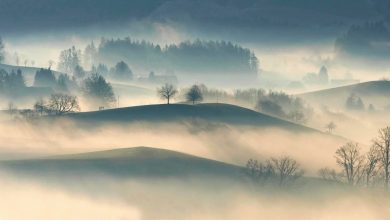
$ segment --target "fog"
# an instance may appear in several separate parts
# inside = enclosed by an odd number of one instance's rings
[[[38,1],[0,0],[0,154],[0,219],[54,219],[207,220],[266,219],[285,220],[294,219],[317,220],[386,220],[390,214],[390,199],[385,187],[386,171],[378,144],[374,145],[379,130],[390,125],[389,36],[388,4],[381,0],[309,1],[278,1],[258,0],[244,1],[207,0],[111,1]],[[73,109],[61,113],[54,95],[74,102]],[[282,166],[288,166],[290,173],[283,176]],[[349,157],[342,154],[341,147],[350,151]],[[323,176],[324,168],[330,171]]]
[[[199,180],[169,180],[165,179],[133,180],[120,181],[106,177],[91,177],[87,180],[81,178],[70,180],[65,180],[61,183],[49,183],[2,173],[0,184],[3,190],[3,199],[0,203],[1,217],[7,219],[81,219],[89,218],[100,219],[192,219],[235,219],[239,218],[254,219],[270,218],[280,220],[295,218],[313,219],[360,219],[379,220],[386,219],[389,213],[386,208],[390,201],[382,194],[336,189],[317,188],[308,190],[298,189],[294,192],[278,191],[273,190],[263,191],[257,186],[245,185],[236,185],[224,182],[199,183]]]
[[[15,157],[30,158],[45,155],[49,155],[79,153],[110,149],[142,146],[163,148],[211,159],[244,166],[249,158],[264,160],[271,157],[289,156],[298,160],[311,176],[316,176],[318,169],[325,167],[335,167],[333,155],[336,149],[347,142],[347,139],[320,133],[293,132],[276,128],[259,128],[248,126],[232,126],[219,123],[208,122],[199,120],[175,123],[138,123],[127,125],[104,124],[99,126],[85,125],[72,121],[62,121],[44,126],[40,124],[34,125],[24,122],[15,122],[1,127],[0,138],[2,142],[1,150],[5,160],[11,156]]]

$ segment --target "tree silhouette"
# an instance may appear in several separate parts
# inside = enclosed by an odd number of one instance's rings
[[[44,69],[42,68],[36,72],[34,79],[34,86],[50,87],[54,87],[56,84],[56,78],[52,71],[49,69]]]
[[[59,60],[58,66],[59,70],[63,71],[67,73],[74,73],[74,71],[77,66],[80,66],[81,61],[80,60],[81,55],[81,51],[76,49],[75,46],[74,46],[69,49],[61,51],[60,55]]]
[[[280,158],[272,158],[271,161],[273,166],[275,170],[275,173],[279,180],[279,185],[281,186],[285,186],[292,183],[302,176],[304,172],[300,167],[300,166],[297,161],[288,157],[282,157]]]
[[[333,122],[328,123],[325,127],[326,128],[328,133],[332,133],[335,128],[336,128],[336,124]]]
[[[381,167],[382,174],[384,178],[384,187],[386,191],[388,191],[390,176],[390,127],[386,127],[386,128],[381,129],[380,128],[378,137],[374,140],[374,144],[373,147],[374,147],[379,159]]]
[[[203,99],[203,95],[200,88],[198,87],[200,86],[195,85],[194,84],[186,94],[186,99],[194,104],[196,103],[194,102],[202,101]]]
[[[106,81],[104,77],[96,73],[94,73],[84,80],[83,84],[83,88],[84,94],[88,97],[93,99],[93,101],[98,102],[99,106],[105,106],[110,105],[114,102],[116,101],[114,93],[111,84]]]
[[[166,84],[162,86],[163,87],[157,89],[157,92],[161,99],[165,99],[167,100],[167,104],[170,104],[170,101],[177,93],[178,92],[175,86],[171,84],[166,83]]]
[[[57,93],[59,94],[52,94],[50,98],[48,104],[48,108],[57,115],[62,115],[71,112],[79,111],[80,109],[77,98],[78,97],[65,94]]]
[[[335,157],[336,157],[337,164],[341,167],[349,185],[353,186],[357,184],[360,180],[361,174],[363,170],[364,157],[362,156],[360,152],[360,148],[357,143],[348,142],[347,144],[342,146],[338,149],[337,149]]]
[[[132,80],[133,78],[133,74],[127,63],[123,62],[125,61],[121,61],[116,64],[114,69],[112,73],[112,75],[114,79],[123,80]]]

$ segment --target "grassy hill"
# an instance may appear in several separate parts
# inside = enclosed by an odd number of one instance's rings
[[[4,169],[28,174],[57,175],[61,175],[65,174],[76,175],[99,174],[122,178],[129,177],[181,177],[199,175],[205,176],[228,177],[236,177],[243,175],[241,167],[173,151],[161,149],[144,147],[135,147],[87,153],[68,155],[62,155],[53,157],[25,160],[0,161],[0,168]]]
[[[130,107],[117,109],[113,109],[101,111],[76,113],[66,115],[64,118],[73,119],[79,122],[97,123],[108,122],[122,123],[137,122],[176,122],[194,120],[200,120],[208,122],[223,123],[235,125],[266,127],[274,127],[288,129],[294,131],[315,131],[315,130],[264,114],[238,106],[226,104],[200,104],[196,105],[176,104],[167,105],[163,104],[161,105],[151,105]]]
[[[329,104],[333,104],[339,106],[344,106],[347,99],[352,93],[362,98],[367,107],[368,104],[383,105],[380,107],[383,107],[390,104],[389,100],[390,96],[390,81],[383,80],[381,81],[373,81],[361,83],[353,85],[346,86],[328,89],[306,93],[299,95],[303,98],[311,102],[315,102],[320,103],[324,100]]]

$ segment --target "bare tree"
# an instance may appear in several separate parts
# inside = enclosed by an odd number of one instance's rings
[[[360,148],[357,143],[350,142],[345,145],[340,147],[336,152],[336,155],[335,155],[337,163],[342,169],[345,176],[349,185],[354,185],[359,182],[359,178],[361,174],[363,167],[364,158],[360,153]]]
[[[292,183],[302,176],[304,172],[300,167],[300,166],[297,161],[288,157],[283,157],[279,158],[272,158],[271,161],[273,168],[274,166],[276,176],[279,178],[279,185],[282,186]]]
[[[165,85],[160,88],[157,89],[157,92],[161,99],[165,99],[167,100],[167,104],[170,104],[170,99],[174,97],[177,93],[178,92],[175,86],[171,84],[166,83]]]
[[[203,99],[203,95],[200,88],[198,87],[200,86],[195,85],[194,84],[186,94],[186,99],[194,104],[198,101],[202,101]]]
[[[77,98],[78,97],[65,94],[52,94],[48,104],[49,109],[53,112],[58,115],[62,115],[71,112],[79,111],[80,109]]]
[[[371,147],[369,151],[366,155],[365,158],[365,162],[363,170],[363,174],[365,179],[365,183],[366,187],[369,187],[371,184],[373,180],[377,175],[378,171],[377,166],[379,162],[379,159],[378,154],[375,148],[376,147]]]
[[[386,127],[386,128],[381,129],[380,128],[378,137],[374,140],[374,145],[375,150],[378,154],[380,167],[384,177],[384,187],[387,192],[388,188],[390,176],[390,127]]]
[[[246,172],[249,177],[256,182],[264,184],[269,180],[275,176],[275,172],[274,168],[270,162],[271,161],[268,161],[264,164],[253,159],[249,159],[246,165]]]
[[[331,122],[324,127],[326,128],[328,133],[332,133],[336,127],[336,124],[333,122]]]

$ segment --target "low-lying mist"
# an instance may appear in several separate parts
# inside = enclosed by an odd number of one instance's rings
[[[97,176],[88,180],[68,177],[59,178],[55,184],[44,183],[42,177],[38,180],[28,179],[23,177],[2,173],[0,183],[3,198],[0,204],[0,218],[5,219],[83,219],[87,218],[102,219],[127,219],[131,220],[150,219],[186,219],[190,220],[201,219],[272,219],[281,220],[292,219],[346,219],[385,220],[389,213],[386,208],[390,201],[384,194],[345,189],[309,188],[296,189],[291,191],[279,190],[262,190],[261,186],[248,184],[234,185],[225,182],[192,180],[156,179],[118,180]]]
[[[39,155],[47,155],[88,152],[108,149],[144,146],[168,149],[203,157],[244,166],[248,159],[265,159],[269,157],[289,156],[299,161],[312,175],[319,169],[326,166],[334,166],[333,155],[336,149],[348,140],[319,132],[297,132],[274,128],[262,128],[247,126],[235,126],[219,123],[207,122],[199,120],[186,121],[174,123],[142,123],[118,124],[104,123],[99,125],[78,123],[70,120],[60,120],[55,122],[41,122],[31,123],[23,121],[15,121],[3,123],[0,129],[1,150],[4,155],[10,156],[33,157]]]

